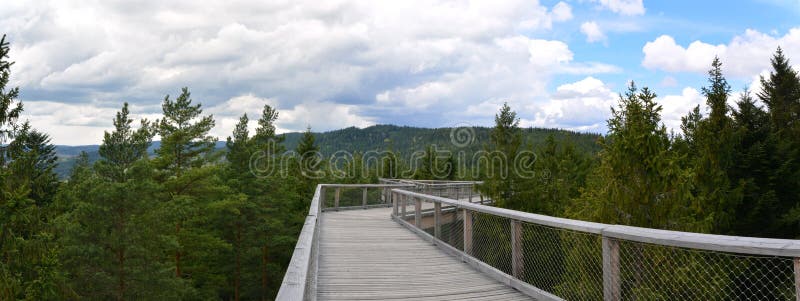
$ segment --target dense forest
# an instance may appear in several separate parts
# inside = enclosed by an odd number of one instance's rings
[[[516,113],[507,105],[496,115],[494,128],[475,128],[475,137],[465,148],[486,158],[464,164],[459,157],[438,155],[432,145],[451,145],[450,129],[419,129],[391,126],[376,126],[361,130],[352,128],[321,134],[311,133],[276,135],[275,124],[280,112],[265,104],[254,133],[248,130],[249,117],[245,114],[223,145],[208,134],[216,123],[184,87],[176,97],[167,96],[162,100],[163,118],[156,120],[132,120],[126,103],[108,120],[114,129],[106,133],[95,155],[78,152],[66,178],[61,181],[55,171],[59,162],[49,136],[20,119],[24,106],[18,99],[19,89],[8,86],[11,75],[8,42],[0,41],[0,300],[270,300],[276,294],[317,182],[368,183],[380,177],[409,177],[423,179],[477,179],[486,181],[480,188],[501,207],[599,222],[711,233],[767,237],[799,238],[800,216],[800,79],[779,48],[772,59],[772,73],[761,80],[762,91],[732,95],[718,59],[711,62],[708,86],[703,88],[710,114],[700,115],[700,108],[687,108],[680,133],[670,134],[662,123],[655,92],[631,84],[612,111],[606,136],[520,128]],[[323,160],[335,150],[354,151],[351,161]],[[381,150],[379,160],[366,160],[360,155],[371,150]],[[260,173],[271,166],[280,166],[285,173]],[[423,155],[413,162],[406,154],[420,150]],[[728,106],[730,97],[736,97],[736,107]]]
[[[428,145],[437,145],[440,149],[464,152],[466,158],[473,158],[476,151],[482,150],[482,145],[489,141],[488,137],[491,129],[486,127],[472,127],[464,129],[470,137],[471,142],[455,145],[451,142],[451,132],[459,129],[447,128],[422,128],[405,126],[385,125],[374,125],[362,129],[353,127],[325,132],[313,132],[315,140],[319,146],[319,151],[322,156],[328,157],[342,150],[350,152],[369,153],[391,150],[405,159],[409,159],[414,152],[424,151]],[[522,128],[523,139],[537,147],[546,141],[548,136],[553,135],[557,141],[569,141],[582,150],[596,153],[600,148],[596,142],[600,135],[591,133],[583,133],[557,129],[535,128]],[[71,146],[55,145],[59,164],[55,169],[60,178],[65,179],[76,162],[81,152],[86,152],[91,164],[99,159],[98,145]],[[287,150],[291,151],[295,150],[304,133],[298,132],[291,132],[280,135],[284,138],[283,144]],[[153,141],[148,150],[152,155],[160,146],[160,141]],[[217,149],[224,151],[225,147],[224,140],[217,143]]]

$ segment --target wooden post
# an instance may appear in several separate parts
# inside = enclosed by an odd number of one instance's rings
[[[460,200],[460,187],[457,187],[453,190],[455,190],[455,198],[456,200]]]
[[[421,213],[422,201],[420,198],[415,198],[415,225],[417,228],[421,228],[421,221],[422,217]]]
[[[603,293],[605,301],[616,301],[621,300],[620,262],[619,251],[619,242],[615,239],[603,236],[602,239],[603,276]],[[797,270],[797,261],[795,261],[795,270]]]
[[[522,249],[522,239],[521,222],[516,220],[511,220],[511,234],[512,268],[512,274],[515,278],[519,279],[522,277],[522,273],[524,269],[524,263]]]
[[[363,188],[362,199],[362,205],[363,209],[366,209],[367,207],[367,192],[368,192],[366,187]],[[385,194],[385,189],[384,191],[384,196]]]
[[[438,239],[441,239],[441,203],[439,202],[435,202],[434,205],[434,237]]]
[[[795,291],[796,297],[796,301],[800,301],[800,257],[795,257],[794,259],[793,257],[794,277]]]
[[[340,197],[341,188],[340,187],[336,187],[335,193],[334,206],[336,211],[340,210],[339,209]]]
[[[320,211],[325,208],[326,203],[325,205],[326,200],[325,195],[326,191],[324,187],[324,186],[320,188],[320,196],[319,201],[320,207]]]
[[[407,212],[407,207],[406,209],[407,204],[407,200],[408,196],[406,195],[405,194],[402,198],[401,214],[401,218],[404,220],[405,220]]]
[[[469,203],[472,203],[473,197],[473,191],[474,190],[470,189],[469,194]]]
[[[393,208],[392,215],[396,217],[397,217],[398,213],[398,208],[399,206],[397,197],[395,192],[392,192],[392,204]]]
[[[469,255],[472,255],[472,227],[473,221],[471,212],[467,209],[462,209],[464,229],[463,230],[463,236],[464,234],[463,242],[464,252]]]

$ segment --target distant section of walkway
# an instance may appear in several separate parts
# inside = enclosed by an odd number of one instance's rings
[[[364,209],[335,212],[324,212],[321,217],[317,292],[319,300],[493,300],[531,300],[527,296],[486,276],[422,239],[390,218],[391,208]]]

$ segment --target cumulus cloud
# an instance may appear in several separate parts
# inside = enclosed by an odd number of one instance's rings
[[[523,125],[540,127],[547,126],[553,126],[566,129],[604,133],[606,129],[606,121],[610,115],[610,108],[615,104],[618,97],[605,83],[600,80],[590,76],[576,82],[560,85],[550,97],[547,102],[532,105],[530,109],[535,112],[533,118],[523,120]]]
[[[702,114],[707,114],[707,108],[705,105],[705,97],[696,89],[689,87],[685,87],[679,95],[673,95],[659,96],[655,101],[662,106],[662,111],[661,113],[662,121],[667,128],[675,133],[681,133],[680,124],[681,126],[681,118],[686,115],[697,106],[699,105]]]
[[[552,15],[554,20],[557,21],[564,21],[571,20],[573,17],[571,6],[570,6],[566,3],[562,2],[558,2],[552,9]]]
[[[723,63],[723,70],[728,75],[747,78],[760,73],[770,68],[770,59],[777,47],[782,47],[786,55],[790,58],[800,58],[800,28],[794,28],[782,36],[763,33],[750,29],[746,30],[744,34],[735,36],[729,43],[715,45],[696,40],[685,47],[677,43],[674,38],[668,35],[663,35],[648,43],[643,48],[644,57],[642,64],[645,68],[662,70],[672,72],[690,72],[705,73],[709,68],[714,56],[719,56]]]
[[[632,16],[637,15],[643,15],[645,12],[645,8],[642,0],[594,0],[592,1],[598,3],[601,7],[622,15]]]
[[[82,2],[54,1],[13,1],[0,7],[0,27],[8,30],[13,59],[12,84],[21,86],[23,100],[45,109],[29,114],[35,126],[52,133],[57,143],[75,144],[89,136],[81,134],[109,129],[112,116],[124,100],[134,104],[134,114],[158,114],[164,95],[177,93],[180,87],[189,86],[195,99],[219,119],[214,133],[223,139],[242,112],[258,112],[265,101],[274,105],[283,113],[278,125],[285,130],[302,130],[309,124],[316,130],[328,130],[349,125],[363,126],[376,123],[395,123],[442,126],[442,120],[471,117],[463,108],[500,99],[521,103],[547,94],[546,85],[556,73],[591,74],[619,71],[609,64],[580,61],[563,41],[539,39],[534,37],[552,28],[553,24],[573,19],[572,6],[562,1],[548,8],[537,1],[515,0],[500,3],[433,1],[274,1],[266,2],[214,0],[197,5],[196,1],[100,1],[89,6]],[[74,110],[74,115],[58,115],[58,110]],[[67,130],[72,126],[90,127],[94,130]]]
[[[593,43],[600,41],[606,41],[606,36],[601,30],[598,24],[593,21],[588,22],[581,23],[580,30],[586,37],[587,42]]]

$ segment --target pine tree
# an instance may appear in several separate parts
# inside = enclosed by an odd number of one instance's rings
[[[169,230],[169,224],[163,222],[160,216],[154,215],[158,206],[160,187],[154,181],[153,167],[147,157],[146,151],[152,141],[153,133],[145,119],[137,130],[132,128],[127,103],[117,114],[113,122],[114,131],[105,133],[103,143],[100,147],[100,159],[94,166],[95,176],[87,175],[84,166],[78,165],[63,196],[74,208],[65,218],[65,234],[62,242],[65,246],[65,262],[75,277],[73,287],[79,294],[88,299],[111,299],[120,300],[177,298],[181,283],[167,273],[168,261],[153,260],[162,256],[167,241],[160,241],[161,234]]]
[[[164,118],[157,122],[156,132],[161,136],[161,146],[156,151],[157,157],[153,160],[164,186],[165,201],[162,207],[163,212],[174,222],[174,235],[176,239],[172,249],[175,277],[192,281],[195,298],[205,298],[218,295],[217,288],[223,287],[226,280],[217,266],[207,264],[225,258],[225,252],[231,248],[221,237],[220,229],[211,226],[211,221],[217,221],[227,215],[231,199],[238,199],[239,195],[231,192],[220,179],[220,167],[210,163],[217,161],[217,154],[213,151],[217,139],[207,134],[214,125],[212,115],[202,116],[201,104],[192,104],[188,88],[183,88],[181,93],[173,102],[167,95],[162,105]]]

